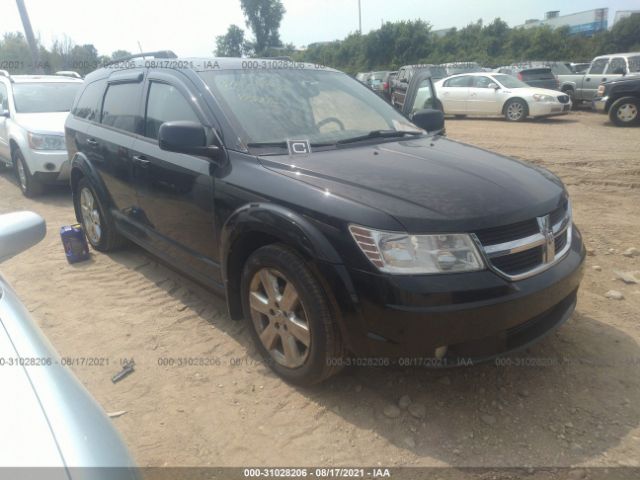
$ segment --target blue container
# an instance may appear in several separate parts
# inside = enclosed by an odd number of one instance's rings
[[[70,264],[84,261],[89,259],[89,253],[87,241],[82,227],[79,223],[73,225],[61,227],[60,234],[67,260]]]

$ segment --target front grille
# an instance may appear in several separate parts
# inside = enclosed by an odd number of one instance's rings
[[[521,279],[543,270],[554,263],[564,254],[571,237],[571,219],[569,201],[565,199],[560,206],[548,214],[548,226],[543,227],[545,219],[541,217],[523,221],[509,225],[484,229],[474,233],[482,245],[489,261],[494,269],[514,280]],[[548,243],[553,231],[553,246]]]
[[[497,257],[492,260],[493,265],[498,269],[509,275],[518,275],[533,269],[540,265],[542,261],[542,247],[535,247],[524,251],[513,254]]]
[[[570,98],[568,95],[559,95],[557,98],[559,102],[565,104],[563,103],[568,103]]]
[[[505,226],[496,227],[480,230],[475,232],[477,237],[483,245],[491,245],[508,242],[513,240],[522,238],[539,233],[539,228],[535,219],[532,219]]]

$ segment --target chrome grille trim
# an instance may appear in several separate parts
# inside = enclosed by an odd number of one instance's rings
[[[568,203],[566,212],[563,218],[558,222],[550,227],[546,237],[542,232],[545,217],[548,221],[548,216],[540,217],[537,219],[541,228],[541,233],[539,233],[515,240],[498,244],[488,245],[482,245],[475,234],[471,236],[475,241],[483,255],[486,263],[491,270],[512,281],[522,280],[540,273],[550,268],[564,258],[571,248],[572,234],[572,214],[570,202]],[[567,238],[564,247],[559,251],[555,251],[551,252],[552,258],[550,261],[543,261],[536,267],[528,271],[516,274],[510,274],[503,271],[498,268],[493,264],[492,259],[521,252],[541,246],[548,245],[566,233]]]

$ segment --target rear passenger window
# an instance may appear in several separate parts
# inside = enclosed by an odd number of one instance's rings
[[[119,129],[129,132],[136,133],[138,123],[140,119],[138,112],[139,99],[141,87],[141,83],[123,83],[109,85],[104,99],[102,113],[101,123]]]
[[[99,104],[104,88],[104,83],[99,81],[89,84],[82,93],[72,112],[74,116],[91,121],[98,121],[98,112]]]
[[[157,139],[160,126],[165,122],[170,121],[188,120],[200,123],[200,120],[184,96],[174,87],[165,83],[152,82],[150,88],[147,101],[145,127],[145,136],[150,138]]]

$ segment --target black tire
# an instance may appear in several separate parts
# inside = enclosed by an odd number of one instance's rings
[[[44,185],[36,178],[32,175],[25,160],[23,155],[20,150],[17,148],[12,151],[12,159],[15,169],[16,178],[23,195],[29,198],[33,198],[42,194],[44,190]]]
[[[635,97],[622,97],[614,102],[609,109],[609,118],[616,126],[623,127],[628,127],[640,124],[640,99]]]
[[[506,121],[519,122],[525,121],[529,114],[528,105],[524,100],[516,98],[517,99],[512,99],[507,102],[504,107],[504,114]],[[518,115],[517,112],[521,112]]]
[[[272,244],[258,249],[252,253],[245,263],[241,280],[241,291],[244,316],[250,324],[250,329],[256,346],[267,363],[275,372],[286,381],[296,385],[309,386],[320,382],[339,372],[344,354],[339,328],[335,321],[331,303],[321,284],[300,255],[288,247],[278,244]],[[260,338],[250,305],[251,283],[265,270],[282,274],[295,287],[310,336],[310,343],[303,363],[295,368],[291,368],[280,363],[267,349]],[[254,311],[253,314],[259,317],[271,327],[275,317],[260,314]],[[283,334],[286,329],[285,323],[281,323],[277,341],[283,347]],[[277,309],[284,308],[276,302]],[[280,301],[284,300],[284,296],[280,296]]]
[[[88,241],[95,250],[105,252],[112,251],[122,246],[127,241],[117,230],[112,216],[104,206],[104,202],[86,177],[82,177],[78,182],[73,193],[74,207],[80,218],[86,236]],[[82,196],[85,189],[91,194],[95,202],[95,212],[99,216],[100,233],[98,238],[92,235],[92,230],[89,224],[90,221],[83,212],[82,205]]]

